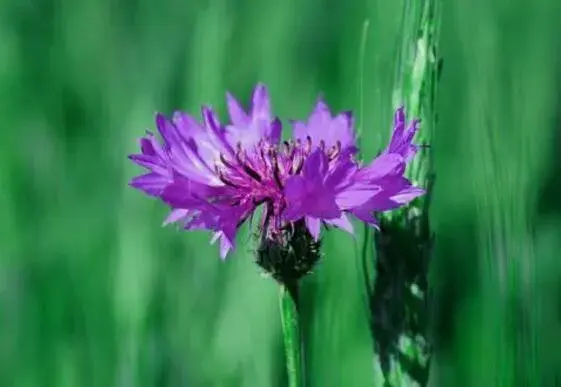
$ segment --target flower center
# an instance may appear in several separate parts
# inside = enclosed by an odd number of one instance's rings
[[[309,135],[303,143],[300,139],[285,141],[280,145],[271,144],[268,140],[261,139],[249,153],[238,142],[233,158],[228,159],[224,154],[220,154],[219,162],[215,163],[215,172],[223,183],[233,188],[242,189],[246,188],[254,190],[255,195],[262,189],[269,191],[273,186],[275,191],[282,191],[287,178],[301,173],[306,158],[311,152],[313,143]],[[341,150],[341,145],[339,141],[333,146],[326,150],[325,143],[322,139],[319,143],[319,148],[324,151],[330,163],[339,157]]]
[[[276,233],[281,227],[281,214],[286,205],[283,192],[286,181],[290,176],[301,174],[306,159],[312,151],[312,139],[308,136],[304,141],[296,140],[285,141],[279,145],[272,144],[265,139],[260,140],[252,149],[246,150],[238,142],[234,154],[229,156],[221,154],[214,167],[216,174],[224,184],[232,189],[228,196],[232,199],[231,205],[244,205],[250,203],[256,206],[266,204],[265,213],[262,226]],[[339,157],[342,143],[338,142],[327,150],[324,141],[320,141],[318,146],[326,155],[330,163],[335,161]]]

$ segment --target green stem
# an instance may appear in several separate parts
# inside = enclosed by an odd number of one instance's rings
[[[297,302],[298,288],[296,284],[290,285],[281,285],[279,294],[281,321],[286,357],[286,363],[288,378],[288,387],[299,387],[303,386],[303,378],[302,355],[299,321]]]

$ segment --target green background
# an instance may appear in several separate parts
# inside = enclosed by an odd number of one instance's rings
[[[229,89],[246,104],[253,84],[262,80],[270,88],[275,112],[283,117],[304,118],[320,92],[335,110],[359,109],[359,50],[363,21],[370,20],[364,67],[364,110],[360,116],[365,157],[371,157],[384,146],[392,119],[391,98],[403,0],[288,0],[124,1],[2,0],[0,8],[0,387],[168,386],[285,386],[276,287],[251,261],[252,239],[241,234],[237,253],[223,263],[205,233],[185,233],[160,225],[167,212],[163,205],[128,187],[128,180],[140,172],[125,156],[136,151],[136,139],[153,126],[154,111],[169,113],[178,108],[195,112],[206,102],[224,112],[224,92]],[[561,140],[560,106],[561,66],[561,3],[557,0],[444,0],[440,50],[445,62],[438,97],[439,120],[433,143],[437,181],[431,216],[437,239],[431,274],[437,301],[437,351],[430,383],[437,386],[554,386],[561,369],[561,287],[561,189],[559,184]],[[337,231],[326,234],[325,259],[303,286],[310,387],[374,386],[371,346],[353,238]]]

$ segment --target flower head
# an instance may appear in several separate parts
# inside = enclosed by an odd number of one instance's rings
[[[393,135],[390,144],[381,155],[364,167],[354,159],[357,152],[352,113],[346,112],[333,116],[325,102],[320,99],[306,122],[293,121],[293,139],[281,142],[281,121],[272,115],[267,89],[260,83],[254,90],[250,112],[246,112],[231,95],[227,95],[230,124],[221,124],[216,114],[208,107],[202,107],[202,122],[187,114],[177,111],[170,120],[159,113],[156,117],[156,125],[161,136],[161,142],[150,132],[140,140],[141,153],[129,157],[149,172],[135,178],[130,182],[132,186],[160,199],[171,207],[171,213],[164,223],[180,222],[186,230],[202,229],[214,232],[213,241],[220,240],[220,254],[223,259],[235,245],[235,239],[238,228],[261,205],[264,209],[260,225],[264,238],[273,241],[281,237],[297,223],[304,223],[312,238],[319,239],[321,224],[334,226],[352,233],[353,229],[348,216],[353,215],[362,221],[377,226],[373,213],[392,209],[405,204],[425,192],[421,189],[413,186],[403,175],[407,163],[414,155],[416,148],[412,141],[417,128],[416,120],[405,130],[405,116],[402,108],[396,112]]]

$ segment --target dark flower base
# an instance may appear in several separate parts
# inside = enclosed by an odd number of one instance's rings
[[[284,230],[282,235],[277,242],[267,238],[263,240],[258,248],[256,262],[262,269],[273,277],[277,281],[290,289],[298,283],[299,279],[311,272],[313,268],[320,259],[320,242],[314,240],[308,231],[303,221],[296,223],[292,229]]]

